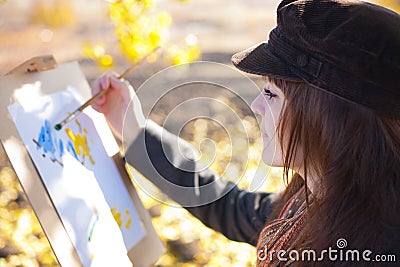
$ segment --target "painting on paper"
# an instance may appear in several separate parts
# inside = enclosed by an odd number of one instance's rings
[[[108,129],[104,118],[89,107],[82,113],[68,123],[59,131],[54,130],[54,125],[62,120],[83,103],[77,90],[72,87],[51,95],[37,95],[26,100],[26,96],[40,89],[40,84],[29,84],[16,91],[15,97],[17,102],[9,106],[9,112],[28,151],[46,187],[64,226],[84,266],[99,266],[109,259],[124,258],[127,267],[129,265],[126,253],[146,235],[145,231],[128,192],[112,159],[107,153],[104,144],[104,139],[99,136],[99,129]],[[123,253],[120,255],[113,255],[113,253]]]

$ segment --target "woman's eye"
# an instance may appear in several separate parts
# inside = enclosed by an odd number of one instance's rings
[[[264,89],[264,95],[268,97],[270,98],[268,99],[272,99],[272,98],[277,96],[277,95],[273,93],[269,90],[268,89]]]

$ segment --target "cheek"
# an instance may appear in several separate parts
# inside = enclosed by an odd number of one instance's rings
[[[284,163],[283,151],[279,141],[277,129],[281,111],[282,106],[277,103],[274,105],[270,106],[264,116],[263,126],[265,131],[266,135],[263,136],[263,148],[262,157],[264,162],[268,165],[276,167],[283,167]]]
[[[275,103],[271,105],[266,105],[266,108],[263,115],[262,127],[269,137],[271,137],[277,133],[277,128],[279,120],[280,114],[280,107],[279,103]]]
[[[263,141],[263,145],[262,158],[265,164],[275,167],[282,167],[284,162],[283,157],[282,149],[278,140],[278,138],[275,133],[275,135],[271,138],[264,138]]]

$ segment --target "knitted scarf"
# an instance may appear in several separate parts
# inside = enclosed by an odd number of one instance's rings
[[[290,249],[297,238],[305,222],[306,216],[306,206],[304,189],[302,188],[288,200],[277,219],[266,225],[260,234],[257,247],[257,267],[286,266],[290,264],[289,257]]]

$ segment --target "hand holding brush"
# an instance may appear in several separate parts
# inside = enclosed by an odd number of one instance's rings
[[[62,127],[77,116],[87,107],[92,104],[98,99],[102,96],[107,93],[109,88],[108,88],[101,90],[95,94],[88,100],[82,105],[70,114],[63,120],[59,123],[54,126],[54,129],[58,131],[62,129]],[[120,75],[116,77],[119,81],[126,77],[142,63],[143,61],[157,50],[160,48],[158,47],[154,48],[151,52],[141,59],[136,63],[130,67]]]

